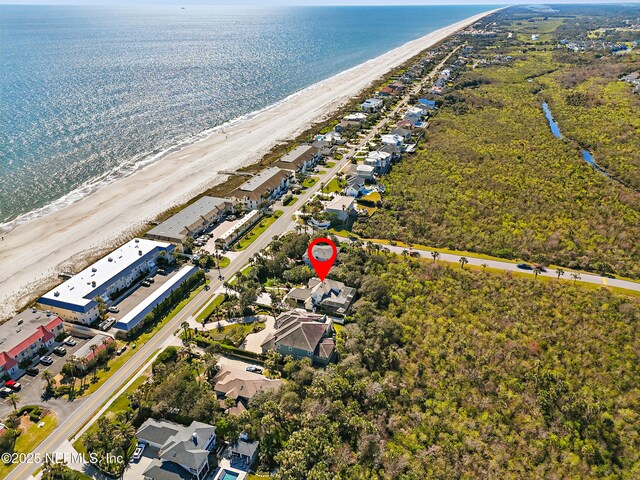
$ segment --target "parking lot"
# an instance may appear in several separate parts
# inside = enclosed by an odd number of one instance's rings
[[[53,353],[49,354],[53,361],[52,365],[47,366],[39,363],[36,365],[40,372],[36,376],[24,375],[17,381],[22,385],[21,390],[17,392],[20,398],[19,406],[23,405],[38,404],[42,403],[42,394],[46,383],[42,377],[42,371],[48,370],[55,375],[59,373],[69,357],[71,356],[89,340],[73,337],[77,344],[72,347],[65,345],[67,352],[64,356],[59,356]],[[11,404],[7,399],[2,399],[0,406],[0,417],[4,417],[13,410]]]
[[[123,317],[152,293],[157,290],[171,278],[175,274],[177,270],[167,270],[167,275],[163,275],[157,274],[151,277],[154,281],[147,287],[139,285],[122,296],[114,306],[120,309],[118,313],[109,312],[108,316],[119,320]]]

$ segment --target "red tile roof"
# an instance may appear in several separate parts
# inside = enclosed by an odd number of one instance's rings
[[[97,348],[94,350],[89,352],[85,357],[87,361],[91,360],[95,357],[103,350],[104,350],[109,343],[113,342],[113,338],[109,337],[106,337],[103,342],[97,344]]]
[[[0,352],[0,367],[1,367],[6,371],[10,370],[13,367],[18,363],[10,356],[5,352]]]
[[[56,318],[44,326],[38,326],[35,332],[17,345],[12,348],[7,352],[14,358],[39,340],[44,343],[56,337],[51,331],[59,325],[62,324],[62,320],[58,316]]]

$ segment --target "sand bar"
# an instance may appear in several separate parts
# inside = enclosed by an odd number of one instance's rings
[[[115,246],[119,240],[172,206],[184,202],[226,178],[218,171],[229,171],[256,162],[279,141],[290,139],[310,125],[330,114],[363,89],[395,67],[450,35],[489,14],[492,10],[472,17],[438,30],[310,87],[253,117],[226,128],[167,156],[129,176],[104,187],[85,198],[62,209],[20,225],[5,235],[0,247],[0,318],[5,318],[55,281],[57,272],[65,270],[71,264],[81,264],[84,257],[93,257]]]

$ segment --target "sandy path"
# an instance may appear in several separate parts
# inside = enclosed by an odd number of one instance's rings
[[[311,124],[327,115],[391,69],[460,29],[491,13],[485,12],[431,33],[338,75],[314,85],[274,107],[244,121],[173,153],[126,178],[104,187],[86,198],[57,211],[19,226],[5,236],[0,245],[0,318],[6,317],[54,281],[55,273],[71,260],[106,252],[108,248],[137,227],[174,205],[185,201],[224,179],[217,171],[232,170],[257,161],[278,141],[291,138]]]

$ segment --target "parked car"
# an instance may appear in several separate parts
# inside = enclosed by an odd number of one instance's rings
[[[0,397],[7,397],[13,393],[14,392],[10,389],[6,387],[4,387],[0,389]]]
[[[146,280],[141,282],[141,286],[148,287],[149,287],[152,285],[147,281]]]
[[[138,443],[138,444],[132,456],[132,460],[137,462],[141,458],[146,446],[146,444],[142,443]]]
[[[255,373],[262,374],[262,369],[259,368],[254,366],[248,366],[247,368],[246,366],[246,371]]]
[[[39,362],[44,365],[49,365],[53,364],[54,361],[53,361],[52,357],[48,356],[44,356],[40,358]]]
[[[144,280],[147,282],[151,284],[153,284],[155,281],[153,277],[148,277]]]
[[[39,372],[39,368],[35,367],[30,367],[25,369],[25,373],[28,375],[32,376],[36,376]]]
[[[57,346],[59,347],[55,347],[53,350],[54,353],[60,356],[64,356],[67,352],[66,348],[65,348],[61,346]]]
[[[119,308],[115,306],[111,306],[107,308],[107,311],[111,313],[119,313]]]
[[[533,270],[533,268],[531,265],[524,263],[518,263],[516,267],[524,270]]]
[[[166,275],[167,273],[168,272],[164,269],[159,269],[158,268],[157,273],[161,275]]]
[[[67,337],[64,341],[63,343],[68,346],[70,346],[72,347],[77,345],[77,342],[71,337]]]
[[[14,391],[18,391],[20,390],[22,386],[18,381],[13,380],[9,380],[5,382],[5,386],[9,388]]]
[[[99,328],[104,331],[106,331],[114,324],[116,320],[114,318],[110,317],[104,321],[100,323]]]
[[[123,353],[127,350],[127,345],[125,345],[116,351],[117,356],[118,355],[121,355]]]

